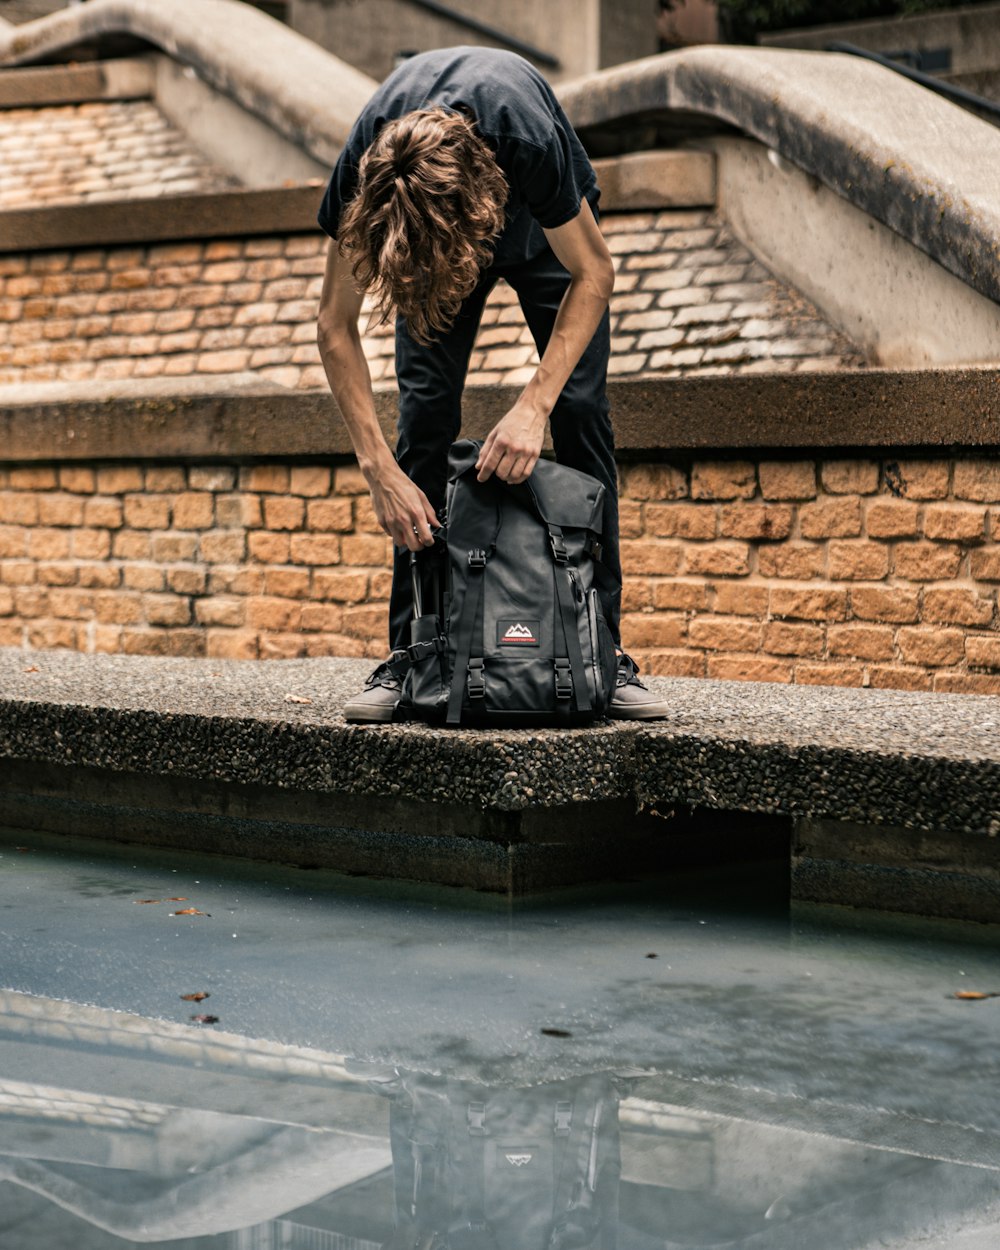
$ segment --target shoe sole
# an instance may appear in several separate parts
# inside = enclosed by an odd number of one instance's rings
[[[353,709],[348,704],[343,711],[346,723],[359,724],[392,723],[396,710],[395,706],[386,708],[373,708],[369,707]]]
[[[669,713],[668,708],[651,705],[647,708],[638,707],[625,709],[609,709],[608,713],[609,719],[622,720],[644,720],[665,719]]]

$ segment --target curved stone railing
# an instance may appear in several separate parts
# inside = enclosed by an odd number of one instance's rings
[[[234,0],[92,0],[22,26],[0,25],[0,66],[33,63],[80,43],[113,34],[127,34],[152,44],[193,68],[212,86],[232,98],[321,161],[331,164],[343,145],[355,118],[376,86],[372,79],[258,10]]]
[[[836,54],[751,48],[704,46],[635,61],[565,85],[557,92],[575,128],[584,132],[633,118],[655,118],[658,113],[687,112],[720,120],[754,137],[892,229],[989,299],[1000,299],[1000,131],[932,93],[871,62]]]

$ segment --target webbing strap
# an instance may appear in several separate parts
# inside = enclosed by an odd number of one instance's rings
[[[448,726],[458,726],[460,722],[476,619],[483,594],[486,559],[485,552],[477,549],[469,552],[469,562],[465,596],[456,633],[456,651],[454,667],[451,676],[451,685],[446,720]]]
[[[577,712],[591,712],[591,704],[584,660],[579,638],[578,614],[573,602],[573,592],[566,563],[561,527],[549,524],[548,529],[554,557],[553,571],[567,656],[572,674],[573,698]],[[564,559],[558,558],[561,551]]]

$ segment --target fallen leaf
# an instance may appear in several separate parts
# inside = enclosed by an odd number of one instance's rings
[[[180,995],[182,1001],[200,1002],[211,996],[209,992],[200,991],[192,993]]]
[[[27,667],[22,670],[26,673],[32,673],[41,671],[37,665],[33,665],[28,667]]]
[[[567,1038],[572,1037],[572,1033],[563,1029],[547,1027],[540,1030],[543,1035],[556,1038]]]
[[[169,914],[173,916],[194,915],[210,916],[210,913],[206,913],[196,908],[189,908],[187,909],[181,909]]]
[[[172,896],[163,901],[187,901],[186,896]]]
[[[138,900],[133,900],[133,904],[158,904],[164,900],[158,899],[140,899]]]
[[[951,996],[959,1000],[970,1000],[975,1001],[993,998],[1000,997],[1000,992],[957,991]]]
[[[219,1017],[214,1015],[205,1014],[203,1015],[193,1015],[189,1018],[194,1022],[201,1024],[213,1024],[219,1022]]]
[[[301,696],[289,693],[285,695],[285,700],[291,703],[312,705],[313,701],[311,698],[305,696]]]

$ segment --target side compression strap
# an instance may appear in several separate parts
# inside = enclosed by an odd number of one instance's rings
[[[451,676],[451,685],[446,720],[447,725],[457,727],[460,723],[476,619],[483,594],[486,552],[481,549],[473,549],[468,554],[469,567],[464,600],[456,634],[456,651],[454,667]]]
[[[573,694],[576,710],[583,713],[592,711],[585,665],[579,638],[578,614],[573,601],[573,593],[569,578],[562,530],[559,526],[547,524],[554,561],[554,577],[567,654],[572,674]]]

